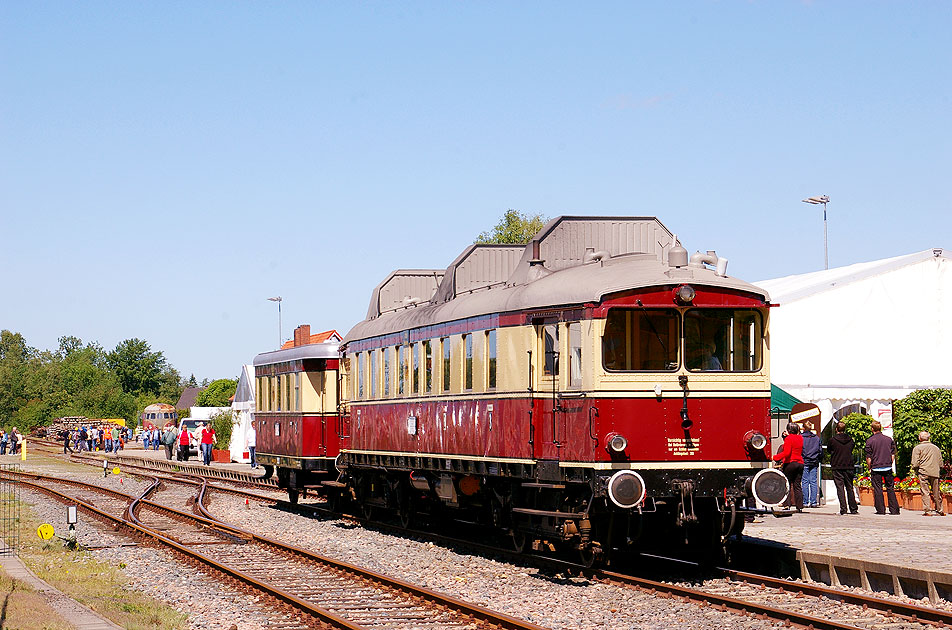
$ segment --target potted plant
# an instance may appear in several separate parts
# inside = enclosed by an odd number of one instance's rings
[[[902,493],[902,503],[904,508],[908,510],[923,511],[923,506],[920,485],[918,477],[909,476],[895,483],[897,491]]]
[[[952,514],[952,480],[947,479],[940,481],[940,490],[942,493],[945,504],[945,512]]]
[[[213,414],[210,419],[215,432],[215,440],[212,451],[212,461],[220,463],[231,463],[231,454],[229,448],[231,440],[232,430],[235,423],[234,413],[230,408]]]
[[[859,493],[860,505],[868,506],[872,506],[874,505],[871,480],[868,474],[858,477],[855,484]]]

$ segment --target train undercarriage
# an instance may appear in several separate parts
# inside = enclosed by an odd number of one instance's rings
[[[348,453],[340,458],[338,470],[276,468],[279,486],[286,488],[293,503],[302,492],[320,494],[335,506],[349,504],[367,519],[390,520],[406,528],[416,521],[447,532],[450,523],[468,523],[494,535],[518,551],[529,550],[554,553],[587,565],[609,565],[614,555],[641,551],[678,555],[703,562],[723,560],[728,541],[742,533],[746,515],[757,512],[750,486],[755,470],[744,476],[730,469],[672,470],[648,470],[637,474],[581,467],[565,468],[518,464],[486,464],[459,459],[407,457],[390,457],[385,461],[371,456],[354,456]]]

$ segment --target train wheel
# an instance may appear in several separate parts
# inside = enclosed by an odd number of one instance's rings
[[[290,488],[288,490],[288,499],[291,504],[298,504],[299,498],[299,490]]]
[[[602,554],[602,548],[595,544],[593,544],[579,549],[579,561],[585,568],[591,568],[601,562]]]
[[[401,528],[408,529],[410,524],[411,518],[411,511],[410,507],[409,502],[404,506],[398,507],[397,512],[398,521]]]
[[[270,465],[264,465],[264,475],[259,478],[262,480],[266,480],[270,479],[273,475],[274,471],[274,467]]]
[[[525,550],[527,540],[525,534],[518,530],[514,529],[510,530],[511,542],[513,549],[516,553],[523,553]]]

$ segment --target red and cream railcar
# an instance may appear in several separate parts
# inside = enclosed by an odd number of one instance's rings
[[[288,489],[290,502],[296,502],[301,491],[321,489],[324,482],[334,484],[338,476],[335,461],[347,439],[348,426],[338,409],[339,362],[338,341],[307,343],[257,355],[254,360],[256,387],[256,409],[254,422],[257,436],[256,460],[266,468],[266,477],[277,471],[278,486]]]
[[[591,561],[613,548],[639,545],[656,548],[669,542],[711,550],[743,527],[742,511],[782,502],[788,486],[782,475],[769,467],[768,295],[756,286],[726,276],[726,261],[711,252],[690,257],[669,231],[655,218],[561,217],[550,222],[528,246],[471,245],[445,270],[397,270],[374,290],[368,316],[345,336],[342,346],[352,438],[338,464],[364,509],[384,508],[407,520],[416,511],[450,513],[509,531],[516,546],[576,548]]]

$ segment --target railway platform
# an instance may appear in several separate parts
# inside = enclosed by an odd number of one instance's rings
[[[836,503],[818,508],[805,508],[802,513],[780,518],[770,516],[758,518],[744,529],[744,543],[768,546],[778,550],[786,550],[797,565],[795,569],[801,578],[828,584],[859,587],[933,601],[952,600],[952,555],[949,543],[952,538],[952,517],[923,517],[921,512],[903,510],[897,515],[875,515],[873,507],[860,506],[858,515],[840,515]]]

